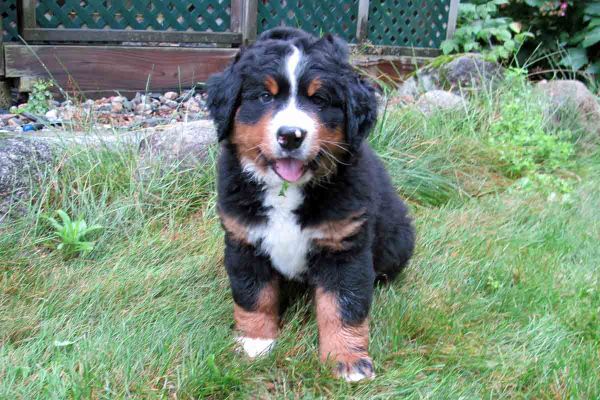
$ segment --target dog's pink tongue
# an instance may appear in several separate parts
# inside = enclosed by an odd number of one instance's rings
[[[283,158],[275,160],[275,170],[281,177],[287,181],[291,182],[295,182],[299,180],[303,174],[303,164],[300,160],[292,158]]]

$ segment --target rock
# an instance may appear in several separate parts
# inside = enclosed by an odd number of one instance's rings
[[[148,104],[142,103],[138,103],[140,104],[135,105],[134,110],[136,114],[141,114],[145,112],[143,111],[147,111],[151,110],[151,106]]]
[[[442,74],[440,78],[444,85],[449,89],[458,88],[468,88],[477,89],[483,86],[488,87],[496,81],[496,83],[503,79],[504,74],[504,70],[502,66],[498,64],[484,60],[481,55],[475,54],[467,54],[455,59],[441,68]]]
[[[466,101],[463,97],[447,91],[435,90],[423,94],[415,104],[417,108],[425,114],[430,115],[437,111],[442,111],[457,110],[464,106]]]
[[[438,67],[429,66],[416,71],[415,75],[409,78],[398,86],[398,95],[416,97],[420,94],[436,90],[444,90],[459,94],[461,90],[477,90],[483,87],[488,87],[500,81],[504,75],[504,68],[498,64],[486,61],[478,54],[466,54],[456,58],[449,62]]]
[[[180,104],[176,101],[172,100],[166,100],[164,104],[170,108],[174,109],[178,107],[179,105]]]
[[[11,118],[7,121],[7,125],[11,126],[12,127],[17,127],[22,125],[22,122],[17,118]]]
[[[45,168],[53,163],[53,155],[51,147],[47,144],[27,137],[0,137],[0,222],[11,212],[22,212],[25,208],[21,202],[30,200],[32,190],[31,183],[41,180]]]
[[[536,89],[547,102],[544,112],[551,122],[558,125],[564,118],[574,118],[578,124],[588,132],[594,134],[600,134],[600,106],[597,99],[582,82],[574,80],[555,80],[551,81],[542,81],[538,83]]]
[[[180,96],[175,92],[170,91],[165,93],[164,96],[167,100],[174,100],[178,98]]]
[[[52,109],[45,113],[45,118],[52,122],[52,121],[56,121],[58,118],[58,112],[56,109]]]
[[[102,113],[111,112],[112,110],[112,105],[110,104],[101,104],[97,109],[97,111]]]
[[[153,173],[153,168],[158,167],[163,172],[170,170],[175,166],[181,171],[190,170],[202,165],[206,161],[209,147],[216,142],[216,133],[212,122],[207,120],[202,120],[178,125],[169,129],[152,133],[140,142],[140,159],[136,174],[141,180]]]
[[[201,109],[199,105],[192,99],[193,100],[189,100],[186,102],[184,104],[185,109],[190,113],[197,113],[201,112]]]
[[[111,111],[114,113],[119,113],[123,111],[124,105],[123,107],[123,102],[114,102],[114,100],[111,104]]]

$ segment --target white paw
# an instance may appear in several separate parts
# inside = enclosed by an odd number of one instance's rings
[[[254,358],[268,354],[272,349],[275,343],[275,339],[265,339],[257,338],[241,337],[237,337],[236,340],[241,350],[243,350],[246,355],[251,358]]]
[[[371,380],[375,378],[375,374],[369,375],[356,371],[352,371],[354,372],[347,373],[343,373],[342,376],[345,381],[350,382],[357,382],[362,380],[367,379]]]
[[[375,378],[374,367],[371,359],[367,357],[359,359],[351,364],[342,362],[338,363],[337,368],[337,376],[342,378],[348,382],[356,382],[367,379],[371,380]]]

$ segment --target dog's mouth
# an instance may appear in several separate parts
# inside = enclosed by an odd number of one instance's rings
[[[294,158],[280,158],[275,160],[270,164],[276,174],[281,178],[286,181],[293,183],[299,181],[305,173],[308,166],[301,160]]]

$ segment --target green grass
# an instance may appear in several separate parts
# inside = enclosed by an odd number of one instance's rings
[[[316,324],[308,296],[286,312],[280,341],[273,354],[252,363],[232,351],[232,301],[222,261],[222,232],[215,214],[214,161],[195,171],[157,170],[141,182],[135,178],[136,152],[128,151],[73,149],[45,179],[44,189],[37,194],[28,214],[11,224],[0,227],[0,399],[57,398],[408,398],[558,398],[591,399],[600,397],[600,248],[597,244],[600,236],[600,153],[575,128],[568,137],[577,152],[557,167],[554,157],[533,160],[525,177],[542,185],[523,185],[495,143],[502,120],[501,108],[517,99],[522,100],[522,119],[510,117],[511,125],[531,116],[542,117],[538,101],[525,84],[513,82],[492,93],[486,92],[472,99],[466,109],[427,118],[411,110],[387,110],[371,141],[384,159],[401,194],[410,201],[418,232],[418,247],[411,265],[396,283],[376,289],[371,325],[372,337],[371,352],[376,365],[377,379],[356,385],[338,381],[318,362]],[[89,256],[65,260],[50,239],[53,231],[44,218],[59,209],[103,227]],[[555,128],[543,127],[545,134],[556,135]],[[552,176],[550,182],[537,176]]]

